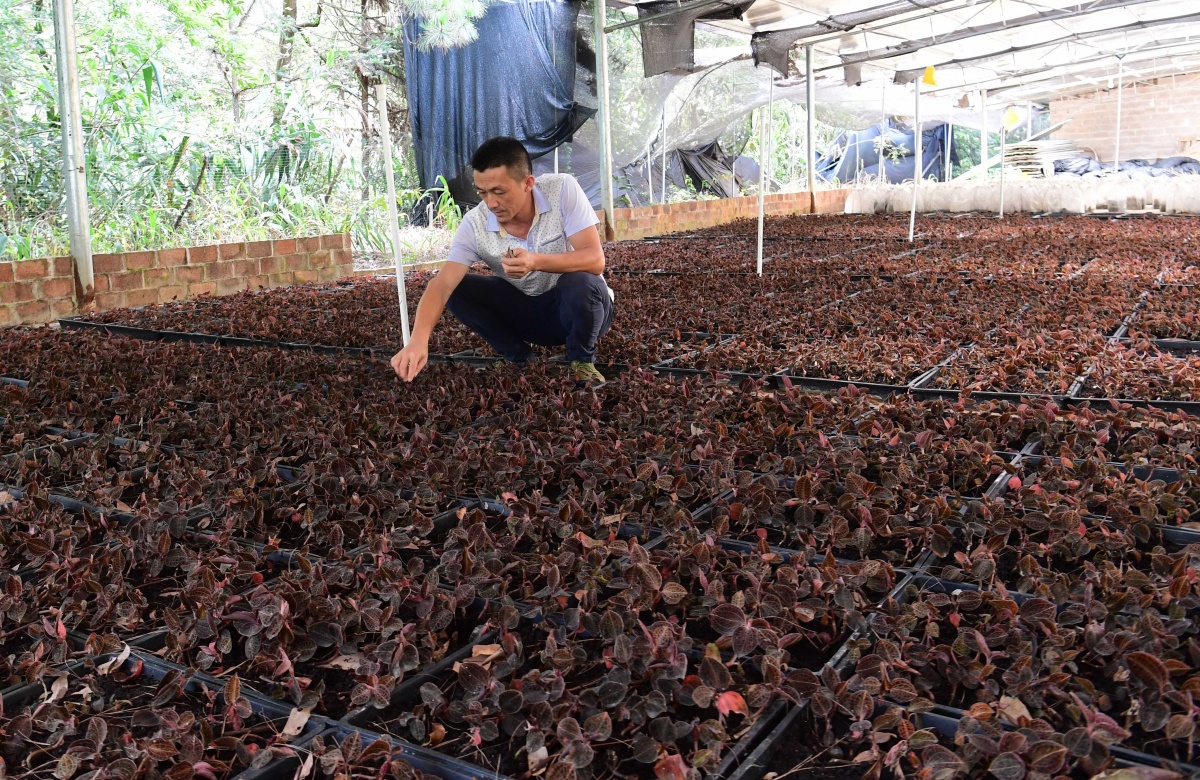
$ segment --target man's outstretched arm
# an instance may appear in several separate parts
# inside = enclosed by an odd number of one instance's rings
[[[428,360],[428,342],[434,327],[441,316],[451,295],[468,272],[469,267],[459,262],[447,262],[431,282],[419,302],[409,344],[391,359],[391,364],[398,376],[409,383],[423,370]]]

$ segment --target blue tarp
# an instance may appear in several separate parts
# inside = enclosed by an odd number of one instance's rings
[[[447,51],[419,49],[415,44],[421,33],[420,21],[410,20],[405,26],[404,50],[407,92],[418,173],[423,189],[437,186],[438,176],[445,176],[457,203],[472,204],[478,202],[469,165],[470,157],[485,139],[504,134],[521,139],[535,158],[546,154],[567,140],[595,112],[575,103],[577,3],[563,0],[496,0],[477,23],[478,39],[471,44]]]
[[[889,123],[875,125],[859,131],[842,131],[835,139],[828,152],[817,161],[817,174],[823,181],[846,183],[865,177],[881,178],[897,183],[913,179],[916,166],[915,151],[915,134],[912,130],[900,129]],[[945,123],[924,123],[922,165],[925,179],[947,180],[946,161],[946,148],[949,138],[949,126]],[[952,147],[950,157],[952,165],[958,161],[957,149]],[[883,140],[883,159],[881,168],[881,136]]]

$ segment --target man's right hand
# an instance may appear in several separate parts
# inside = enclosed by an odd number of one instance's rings
[[[428,347],[427,343],[411,340],[407,346],[394,355],[390,362],[397,375],[403,380],[407,382],[413,381],[426,365],[428,360]]]

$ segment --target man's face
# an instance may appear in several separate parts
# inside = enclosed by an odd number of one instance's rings
[[[501,224],[514,219],[528,202],[536,179],[532,175],[523,179],[514,178],[507,167],[497,167],[481,171],[474,171],[474,179],[477,191],[480,198]]]

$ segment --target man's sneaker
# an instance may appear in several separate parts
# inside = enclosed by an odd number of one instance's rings
[[[579,361],[571,361],[570,368],[574,374],[577,381],[600,384],[607,381],[603,374],[597,370],[594,363]]]

